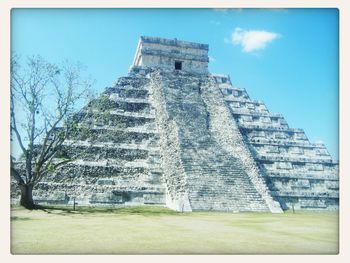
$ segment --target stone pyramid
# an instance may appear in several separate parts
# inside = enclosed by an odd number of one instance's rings
[[[149,204],[164,205],[178,211],[260,211],[281,212],[287,209],[338,209],[338,163],[333,161],[324,145],[311,143],[301,129],[290,128],[282,115],[269,112],[263,102],[250,99],[246,91],[232,85],[229,76],[208,73],[208,45],[182,41],[141,36],[133,63],[127,76],[119,78],[114,86],[106,89],[99,97],[81,110],[83,117],[79,126],[92,125],[91,131],[95,136],[93,142],[83,135],[66,142],[62,152],[66,157],[81,152],[81,157],[56,171],[55,175],[40,183],[34,194],[38,203],[72,203],[74,199],[79,205],[111,205],[115,206]]]

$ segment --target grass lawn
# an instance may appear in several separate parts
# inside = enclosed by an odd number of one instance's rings
[[[160,207],[135,207],[114,209],[102,208],[79,208],[76,212],[67,207],[48,208],[44,210],[37,210],[29,211],[17,206],[12,208],[11,221],[11,248],[13,254],[334,254],[338,253],[338,212],[318,212],[298,211],[294,214],[290,212],[282,214],[260,213],[229,213],[207,212],[179,213]]]

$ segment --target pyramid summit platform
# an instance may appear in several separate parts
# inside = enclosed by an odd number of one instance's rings
[[[246,90],[233,86],[228,75],[208,73],[208,45],[177,40],[152,37],[140,37],[133,63],[127,76],[120,77],[114,86],[108,88],[97,98],[84,107],[79,113],[82,117],[79,126],[83,127],[92,124],[91,132],[96,136],[93,142],[82,135],[69,139],[60,152],[61,156],[69,157],[81,152],[81,157],[57,170],[53,176],[42,181],[34,192],[34,199],[39,203],[72,203],[74,199],[80,205],[113,205],[117,206],[151,204],[163,205],[178,211],[228,211],[233,212],[256,211],[280,213],[288,209],[338,209],[339,193],[338,162],[333,161],[324,144],[310,142],[302,129],[291,128],[281,114],[271,113],[263,102],[250,99]],[[17,198],[19,193],[14,190],[11,197]]]

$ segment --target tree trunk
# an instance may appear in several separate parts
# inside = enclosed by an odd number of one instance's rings
[[[20,205],[26,208],[27,209],[33,209],[35,208],[35,204],[34,203],[32,194],[33,186],[32,184],[28,185],[24,184],[26,185],[20,185],[21,194]]]

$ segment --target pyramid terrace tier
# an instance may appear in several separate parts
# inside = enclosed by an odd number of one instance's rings
[[[102,111],[109,110],[113,110],[120,109],[125,111],[140,112],[144,112],[150,109],[150,104],[148,100],[149,99],[137,98],[120,98],[115,95],[117,94],[112,94],[108,96],[106,95],[101,96],[98,98],[89,103],[89,105],[84,109],[86,110],[97,109]]]
[[[126,178],[137,180],[140,177],[146,177],[155,174],[161,177],[162,169],[157,161],[158,155],[152,155],[155,159],[154,163],[148,160],[121,161],[114,159],[107,159],[95,160],[77,159],[69,163],[63,167],[58,168],[52,176],[48,177],[48,180],[54,182],[59,182],[67,180],[90,180],[92,183],[99,178],[111,177],[121,182]],[[54,162],[59,162],[61,159],[55,159]]]
[[[264,102],[260,100],[253,100],[255,99],[237,97],[229,95],[230,96],[226,95],[223,94],[224,98],[225,101],[229,103],[240,103],[238,104],[234,104],[232,105],[236,105],[237,108],[242,106],[247,105],[247,108],[252,108],[252,109],[261,107],[260,108],[262,112],[267,111],[268,113],[268,111]],[[238,90],[246,92],[245,90],[239,89]],[[238,89],[233,89],[236,90]]]
[[[132,161],[121,163],[116,160],[107,159],[101,160],[90,161],[82,159],[78,159],[58,168],[57,169],[54,174],[50,174],[45,181],[60,182],[67,180],[74,180],[78,178],[90,180],[107,177],[105,176],[120,178],[121,181],[125,177],[136,178],[139,176],[144,176],[152,174],[162,174],[162,169],[158,163],[150,163],[144,160]],[[55,162],[57,162],[61,159],[55,159]]]
[[[114,146],[110,146],[105,144],[99,144],[88,146],[81,144],[74,143],[69,145],[63,145],[60,150],[56,155],[57,158],[65,158],[72,159],[78,156],[83,157],[86,161],[97,160],[112,159],[120,162],[124,161],[145,160],[157,154],[159,154],[159,150],[155,150],[153,147],[151,152],[148,147],[143,149],[137,148],[130,148]]]
[[[240,100],[235,100],[233,101],[226,97],[225,100],[226,102],[229,106],[233,113],[238,114],[252,115],[261,116],[265,116],[275,118],[283,118],[282,114],[270,113],[263,102],[253,102],[249,100],[239,101]]]
[[[323,158],[320,157],[322,156],[315,156],[317,155],[311,156],[302,155],[296,156],[291,156],[288,154],[279,154],[263,153],[259,153],[261,154],[256,154],[256,159],[257,159],[262,161],[267,160],[275,162],[280,162],[278,161],[287,162],[307,163],[324,164],[337,164],[337,162],[333,161],[331,157],[329,156],[323,156]]]
[[[277,127],[288,128],[288,125],[284,118],[279,114],[278,114],[267,112],[250,111],[246,109],[242,110],[243,109],[230,109],[232,110],[232,114],[237,118],[239,123],[246,124],[264,125],[268,125],[272,127]]]
[[[124,143],[132,143],[141,144],[149,141],[150,143],[155,144],[159,139],[157,131],[153,130],[146,130],[134,128],[133,127],[125,129],[121,129],[112,127],[95,127],[90,129],[87,133],[84,129],[77,129],[76,133],[69,139],[74,140],[84,141],[88,140],[90,142],[103,142]]]
[[[339,200],[338,198],[334,198],[322,197],[317,196],[306,198],[298,196],[293,196],[288,193],[287,193],[283,196],[278,196],[274,197],[282,204],[283,209],[297,209],[308,210],[306,209],[315,210],[325,210],[323,209],[332,210],[338,210],[339,204]]]
[[[317,190],[317,192],[316,193],[314,189],[308,190],[310,191],[301,190],[299,190],[304,188],[302,187],[298,187],[301,189],[290,190],[286,189],[285,191],[271,191],[271,194],[275,197],[296,197],[308,199],[314,198],[318,198],[329,199],[327,198],[335,199],[339,197],[339,195],[338,191],[331,191],[328,189],[323,191]]]
[[[137,76],[133,76],[132,74],[128,76],[120,77],[116,82],[114,88],[124,88],[143,89],[147,88],[147,84],[149,83],[149,80],[146,78],[139,75]]]
[[[289,171],[282,170],[280,171],[270,171],[268,172],[268,176],[269,178],[284,179],[284,178],[289,179],[310,179],[327,180],[332,181],[337,183],[337,186],[339,186],[337,171],[308,171]]]
[[[250,98],[246,90],[241,88],[235,88],[230,85],[219,85],[219,87],[222,93],[225,97],[225,100],[228,101],[234,101],[236,100],[244,102],[245,101],[249,101],[250,103]],[[252,104],[254,104],[253,102]]]
[[[43,186],[43,191],[46,191],[48,187],[55,188],[60,188],[68,193],[72,195],[78,195],[89,194],[99,192],[122,191],[133,191],[146,192],[163,193],[165,189],[163,183],[155,184],[148,184],[142,174],[137,178],[135,175],[131,178],[125,176],[122,178],[117,179],[112,177],[100,177],[94,180],[79,180],[79,179],[72,181],[67,180],[59,182],[47,181],[43,181],[38,184]],[[78,188],[84,188],[88,191],[82,191]],[[50,196],[48,193],[46,196]]]
[[[243,135],[250,140],[254,138],[256,142],[260,142],[259,138],[263,140],[280,140],[281,142],[286,141],[293,141],[300,144],[306,144],[310,143],[303,130],[297,129],[277,127],[273,127],[266,125],[259,125],[245,124],[239,123],[239,127]]]
[[[308,144],[310,143],[308,139],[303,130],[299,129],[286,128],[282,127],[272,127],[268,125],[258,125],[242,123],[238,123],[240,129],[243,135],[249,140],[253,140],[260,143],[260,138],[262,141],[271,140],[277,140],[282,142],[287,141],[292,141],[296,143],[303,144]]]
[[[338,194],[339,186],[339,181],[333,178],[334,179],[318,178],[303,178],[281,177],[269,177],[269,181],[272,185],[271,190],[277,192],[294,191],[294,190],[298,191],[300,190],[310,192],[308,191],[322,193],[330,192],[333,194]]]
[[[330,171],[336,173],[338,168],[338,164],[334,162],[315,163],[311,162],[307,162],[293,161],[295,162],[282,161],[262,160],[258,162],[269,172],[288,171],[293,172],[304,173],[302,172],[312,171],[317,172]]]
[[[314,149],[320,153],[321,154],[328,154],[328,151],[323,143],[311,143],[311,142],[307,140],[299,141],[291,139],[272,139],[264,138],[256,134],[250,133],[249,133],[247,137],[248,138],[250,143],[255,147],[264,146],[269,146],[274,147],[272,146],[281,147],[295,147],[294,149],[300,148],[307,149]],[[299,152],[299,149],[295,151]]]
[[[278,130],[289,130],[289,125],[285,122],[284,118],[278,117],[272,117],[267,115],[251,114],[241,114],[233,113],[234,116],[236,116],[238,124],[242,127],[245,128],[261,129]]]
[[[70,140],[65,140],[64,144],[62,145],[67,146],[74,146],[72,147],[78,146],[85,147],[87,148],[92,146],[102,148],[107,148],[105,149],[112,148],[124,149],[129,150],[127,149],[134,150],[143,150],[147,151],[151,154],[156,154],[159,152],[159,148],[158,144],[151,144],[151,141],[146,141],[139,143],[124,143],[104,142],[100,142],[96,141],[92,142],[88,141]]]
[[[309,148],[316,148],[321,151],[321,149],[324,145],[320,147],[316,144],[310,142],[306,136],[304,132],[290,130],[270,129],[265,129],[260,126],[256,129],[251,127],[247,128],[242,128],[240,125],[240,130],[247,140],[253,145],[257,147],[261,145],[266,145],[266,147],[271,144],[271,148],[275,148],[273,146],[280,147],[278,146],[285,147],[291,146]]]
[[[292,135],[296,133],[299,133],[301,137],[307,138],[302,129],[296,128],[292,128],[280,126],[274,126],[267,124],[262,123],[256,124],[252,123],[248,123],[241,119],[240,119],[238,123],[241,129],[251,130],[274,131],[283,131]]]
[[[90,161],[80,159],[70,163],[63,168],[58,169],[52,176],[49,177],[44,181],[54,183],[71,183],[73,184],[78,182],[93,186],[100,185],[108,185],[125,186],[129,185],[130,188],[136,188],[140,189],[146,186],[158,186],[162,185],[162,171],[158,164],[150,164],[146,162],[127,162],[122,164],[112,160]]]
[[[333,191],[330,189],[320,190],[322,189],[310,189],[309,191],[305,191],[302,187],[297,187],[293,190],[287,189],[283,191],[271,192],[275,199],[279,200],[280,204],[282,205],[283,209],[291,209],[293,208],[298,209],[302,209],[306,208],[311,209],[325,209],[329,210],[338,209],[339,201],[339,196],[338,191]]]
[[[233,115],[234,115],[237,117],[245,116],[248,117],[250,116],[252,118],[247,118],[247,121],[252,121],[251,119],[263,117],[266,117],[271,118],[272,121],[281,121],[283,125],[286,122],[282,115],[280,114],[273,113],[266,111],[261,112],[257,111],[252,111],[240,108],[234,108],[232,111]]]
[[[105,126],[109,126],[114,127],[112,126],[126,127],[124,128],[130,127],[143,126],[147,129],[151,129],[154,125],[154,114],[147,112],[130,112],[122,110],[109,110],[103,111],[95,109],[79,113],[80,117],[80,123],[87,125],[93,125],[101,127]]]
[[[139,99],[147,99],[149,96],[149,92],[148,88],[144,87],[140,88],[134,88],[131,86],[114,86],[116,87],[111,87],[106,89],[103,94],[114,97],[115,98],[120,98]]]
[[[139,186],[134,183],[138,180],[130,181],[125,180],[125,185],[119,185],[113,184],[108,178],[97,180],[95,184],[87,183],[70,183],[72,182],[59,183],[41,182],[37,190],[35,190],[33,194],[36,201],[44,204],[68,204],[73,205],[73,201],[78,205],[101,205],[124,206],[130,204],[138,205],[149,204],[165,205],[165,190],[163,186],[153,187],[155,186]],[[134,187],[130,187],[131,183]]]

